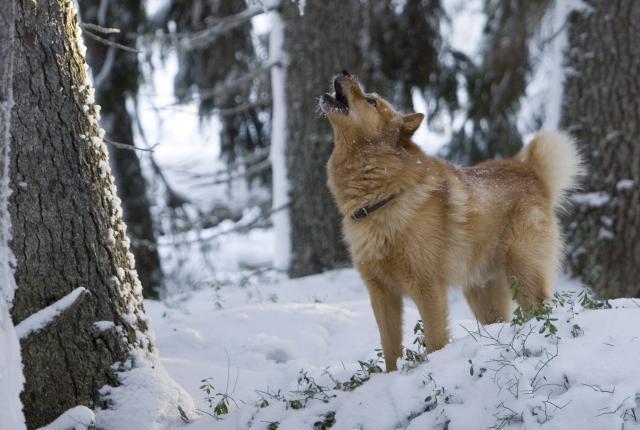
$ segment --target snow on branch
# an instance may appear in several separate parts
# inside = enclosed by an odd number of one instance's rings
[[[54,303],[34,313],[19,323],[16,327],[16,333],[19,339],[23,340],[33,333],[38,331],[50,324],[61,314],[77,302],[77,300],[84,296],[84,294],[89,292],[83,287],[78,287],[70,293],[65,296]]]

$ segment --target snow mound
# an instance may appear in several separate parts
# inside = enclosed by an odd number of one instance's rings
[[[39,430],[85,430],[95,428],[95,416],[92,410],[84,406],[77,406],[64,412],[63,414],[50,424],[40,428]]]
[[[458,321],[465,334],[455,339],[445,348],[430,355],[425,363],[405,358],[403,371],[387,374],[379,373],[380,359],[361,363],[360,371],[353,372],[358,366],[331,366],[323,370],[303,371],[289,386],[261,392],[256,401],[243,405],[220,424],[221,428],[263,428],[268,425],[280,429],[320,428],[347,429],[419,429],[442,428],[455,429],[516,427],[521,428],[640,428],[640,369],[632,357],[640,357],[640,338],[636,328],[640,326],[640,303],[630,299],[618,299],[609,303],[592,300],[586,293],[558,294],[546,313],[527,315],[516,310],[513,323],[482,326],[474,321]],[[353,388],[353,377],[362,379]]]
[[[153,364],[154,360],[150,360],[148,356],[134,361],[141,366],[131,368],[118,374],[121,385],[116,387],[106,386],[99,391],[102,397],[109,405],[109,409],[99,409],[95,411],[97,428],[105,430],[139,429],[150,430],[172,428],[178,427],[196,416],[195,407],[191,398],[167,373],[162,366]],[[125,363],[125,367],[130,367],[130,363]]]
[[[513,323],[478,326],[458,289],[449,294],[451,343],[423,361],[411,330],[420,316],[411,301],[405,303],[403,344],[418,354],[405,353],[400,372],[385,375],[378,352],[379,338],[367,292],[355,270],[346,269],[298,279],[283,279],[276,274],[261,273],[236,284],[175,296],[166,302],[146,301],[145,306],[153,319],[163,363],[170,375],[189,391],[203,415],[190,429],[294,429],[311,428],[354,429],[429,429],[536,428],[555,429],[578,428],[640,428],[640,368],[635,364],[640,353],[640,300],[621,299],[604,302],[595,300],[576,282],[560,279],[554,301],[541,313],[531,315],[516,310]],[[215,405],[227,395],[228,413],[213,419]],[[212,385],[213,406],[201,387],[206,383]]]

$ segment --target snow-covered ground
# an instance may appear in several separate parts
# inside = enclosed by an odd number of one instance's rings
[[[563,278],[556,284],[564,303],[554,305],[552,314],[517,325],[497,324],[481,328],[476,323],[459,290],[450,293],[451,343],[418,365],[404,359],[405,369],[391,374],[372,374],[370,379],[351,391],[335,389],[337,382],[367,380],[358,361],[378,360],[379,337],[366,291],[354,269],[345,269],[291,281],[272,271],[240,271],[234,282],[214,283],[195,291],[173,294],[163,302],[145,301],[146,310],[152,319],[162,362],[170,375],[190,393],[199,409],[208,413],[224,398],[216,393],[228,394],[229,412],[220,419],[204,414],[187,428],[204,429],[278,428],[283,429],[325,428],[334,420],[333,429],[422,429],[539,428],[559,429],[576,428],[640,428],[640,331],[640,301],[620,299],[611,301],[612,309],[586,309],[580,303],[583,292],[577,283]],[[243,243],[249,249],[268,246],[270,230],[248,236],[230,235],[226,243]],[[415,350],[413,328],[419,316],[411,301],[406,302],[404,345]],[[222,248],[214,254],[227,255],[235,254]],[[206,399],[206,387],[213,398],[211,406]],[[311,379],[299,382],[302,370]],[[269,406],[258,407],[264,399]]]

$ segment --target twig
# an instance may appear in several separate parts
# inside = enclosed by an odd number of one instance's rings
[[[140,53],[141,51],[121,44],[104,38],[95,34],[88,30],[84,30],[83,34],[84,34],[97,41],[109,46],[112,46],[125,51],[135,53]]]
[[[133,145],[120,142],[113,141],[107,138],[103,138],[103,141],[107,144],[115,147],[119,149],[134,151],[154,152],[155,145],[149,148],[144,148]]]
[[[96,24],[88,23],[81,23],[80,25],[83,30],[92,31],[93,31],[104,34],[116,34],[120,33],[120,29],[116,28],[110,28],[101,26]]]
[[[558,356],[559,344],[559,342],[556,338],[556,350],[555,354],[550,354],[545,350],[548,354],[549,354],[547,359],[540,367],[532,379],[530,383],[531,386],[534,392],[537,388],[536,385],[536,381],[538,377],[541,372],[552,360]]]
[[[608,393],[613,394],[615,391],[615,385],[612,390],[607,390],[603,389],[600,385],[593,385],[584,383],[581,385],[586,386],[597,392]]]

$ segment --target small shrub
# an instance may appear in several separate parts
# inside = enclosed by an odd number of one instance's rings
[[[230,402],[234,400],[226,393],[215,392],[215,388],[212,382],[212,378],[206,378],[201,380],[200,390],[204,393],[205,397],[204,398],[213,414],[214,417],[219,418],[228,413]]]

